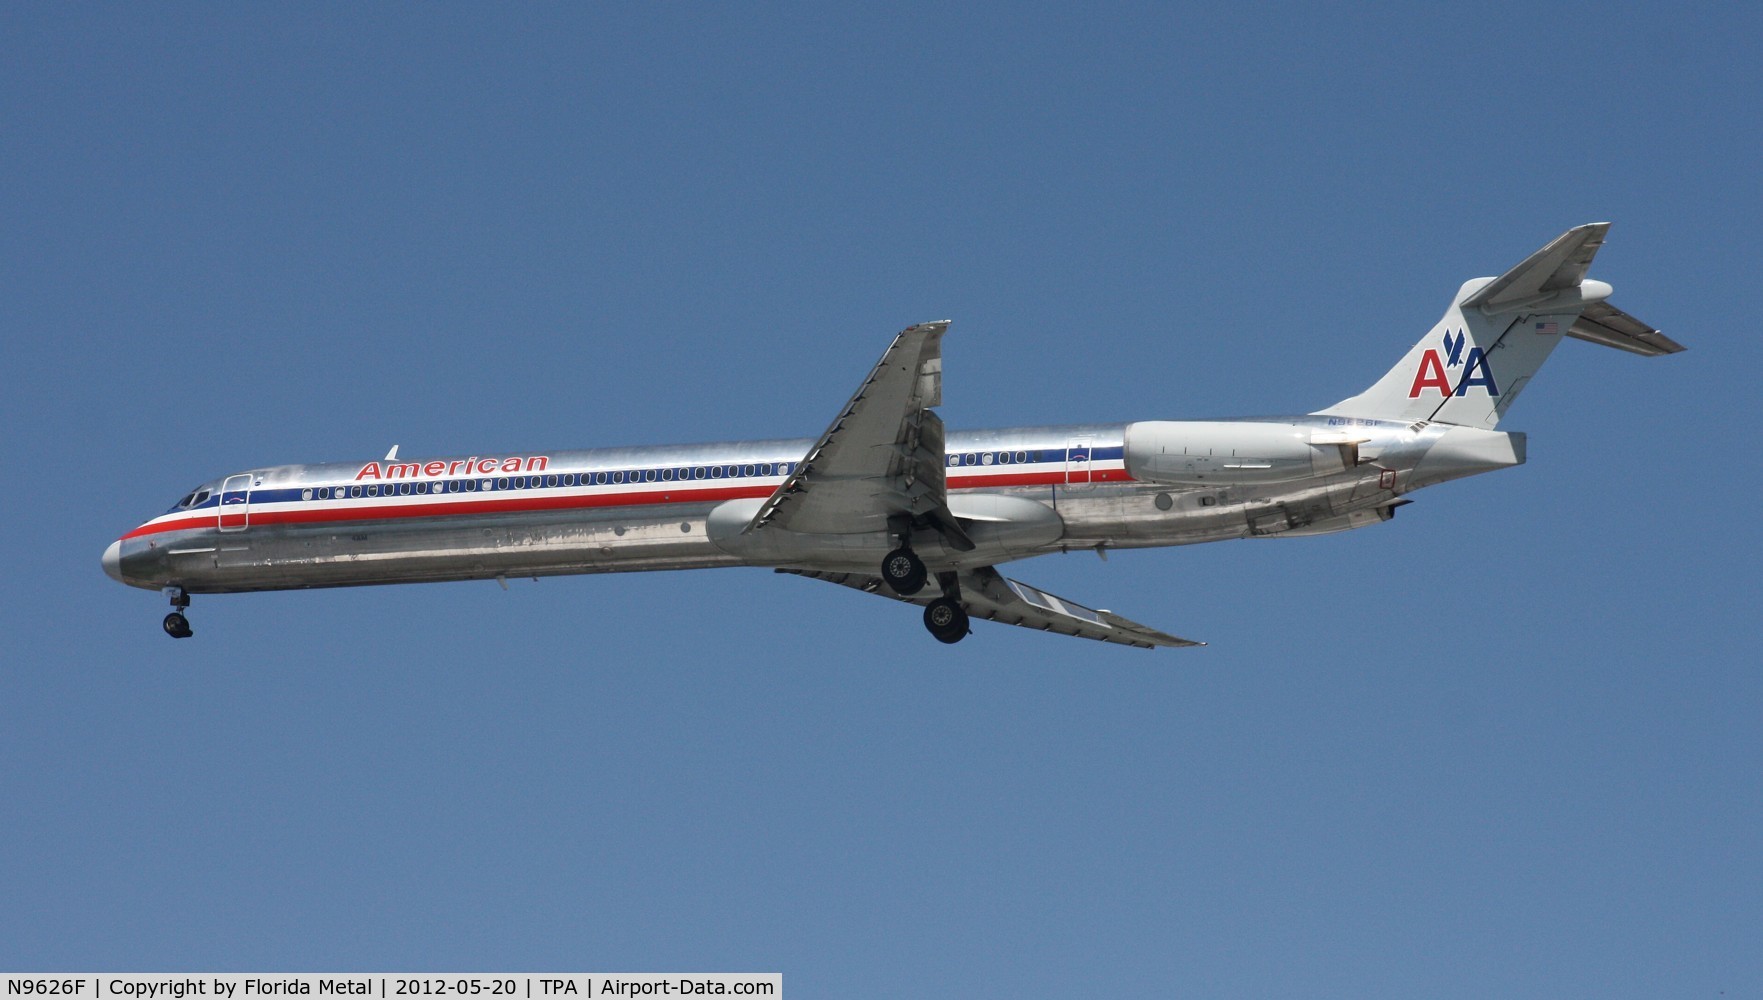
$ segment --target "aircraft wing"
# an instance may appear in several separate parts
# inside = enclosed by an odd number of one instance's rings
[[[767,500],[744,531],[749,533],[773,528],[812,533],[850,534],[890,530],[900,518],[936,528],[960,550],[973,547],[947,510],[943,422],[930,408],[941,404],[942,361],[940,347],[948,320],[912,326],[898,334],[875,367],[786,481]]]
[[[1143,648],[1199,646],[1203,643],[1176,637],[1106,611],[1092,609],[999,574],[995,568],[983,567],[961,572],[959,582],[961,602],[971,616],[1012,625]],[[779,573],[789,573],[834,583],[923,607],[943,594],[934,579],[923,591],[909,597],[899,596],[876,575],[779,569]]]

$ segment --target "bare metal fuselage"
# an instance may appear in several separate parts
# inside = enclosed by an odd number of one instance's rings
[[[106,571],[131,586],[211,593],[748,565],[868,573],[897,540],[886,533],[742,532],[814,442],[802,440],[511,454],[505,456],[270,467],[221,478],[191,492],[190,501],[124,535],[105,555]],[[1439,425],[1408,426],[1385,421],[1303,416],[1240,421],[1090,425],[950,433],[947,444],[949,506],[976,547],[962,552],[936,531],[915,532],[911,544],[933,572],[981,567],[1072,549],[1169,546],[1236,538],[1335,532],[1387,520],[1399,495],[1419,487],[1523,461],[1522,436]]]
[[[1055,551],[1169,546],[1236,538],[1332,533],[1386,521],[1413,489],[1524,462],[1524,436],[1494,429],[1558,344],[1570,337],[1653,357],[1678,353],[1682,345],[1608,302],[1611,287],[1586,275],[1610,225],[1593,222],[1567,231],[1502,275],[1463,282],[1437,323],[1382,377],[1355,396],[1305,416],[948,432],[941,417],[945,320],[913,325],[898,334],[818,439],[398,461],[395,449],[379,462],[253,469],[207,484],[108,547],[103,569],[124,584],[166,590],[173,608],[163,626],[174,639],[193,635],[183,611],[190,594],[719,566],[770,566],[923,607],[925,628],[943,644],[962,640],[972,618],[1148,649],[1197,645],[1181,637],[1002,576],[995,566]]]

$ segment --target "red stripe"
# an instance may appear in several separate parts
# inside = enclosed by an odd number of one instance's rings
[[[394,505],[318,506],[290,511],[250,510],[250,525],[365,521],[478,514],[505,513],[715,501],[748,497],[764,498],[776,491],[769,486],[544,497],[530,496],[488,500],[463,500]],[[215,513],[146,524],[123,536],[127,538],[176,530],[212,527],[217,523]],[[244,518],[229,512],[229,518]]]
[[[947,480],[950,489],[963,489],[997,487],[1052,485],[1068,485],[1067,475],[1062,471],[1040,473],[1018,474],[991,474],[952,476]],[[1124,469],[1093,469],[1090,482],[1126,482],[1132,480]]]
[[[287,511],[251,510],[248,519],[251,525],[365,521],[448,516],[705,502],[745,498],[766,498],[776,491],[771,485],[708,489],[662,490],[627,493],[449,501],[381,506],[319,506]],[[1064,485],[1067,479],[1063,472],[1019,474],[969,475],[949,479],[949,488],[962,489],[1010,486]],[[216,527],[216,512],[146,523],[122,536],[123,540],[171,531]],[[1131,481],[1124,470],[1093,470],[1092,482]],[[229,514],[229,520],[244,517]]]

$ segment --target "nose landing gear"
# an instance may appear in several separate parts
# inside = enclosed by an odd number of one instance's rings
[[[165,616],[163,623],[164,631],[173,638],[189,638],[193,633],[187,618],[182,612],[191,602],[189,594],[182,587],[172,587],[164,589],[174,610]]]

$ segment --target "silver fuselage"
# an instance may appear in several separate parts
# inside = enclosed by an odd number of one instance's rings
[[[123,536],[105,554],[106,571],[129,585],[210,593],[748,565],[869,572],[897,540],[880,531],[847,534],[743,533],[754,514],[814,443],[803,439],[268,467],[219,478],[199,487],[180,505]],[[949,505],[977,547],[958,552],[932,531],[911,538],[931,571],[987,566],[1068,549],[1170,546],[1245,537],[1289,536],[1346,530],[1386,520],[1398,496],[1418,487],[1523,462],[1523,436],[1439,425],[1303,416],[1227,421],[1085,425],[950,433],[947,444]]]

